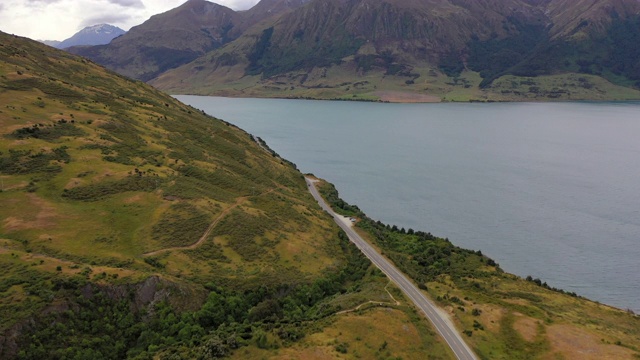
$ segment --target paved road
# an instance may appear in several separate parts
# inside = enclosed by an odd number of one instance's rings
[[[318,192],[312,179],[306,178],[309,189],[314,198],[319,202],[320,206],[332,216],[336,222],[346,233],[352,242],[382,271],[386,274],[425,315],[431,322],[453,351],[458,360],[476,360],[478,359],[449,320],[446,314],[443,310],[437,308],[433,302],[426,298],[420,290],[403,274],[381,255],[367,242],[353,230],[349,221],[345,221],[344,217],[337,214],[328,206]]]

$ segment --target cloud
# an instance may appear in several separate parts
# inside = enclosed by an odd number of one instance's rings
[[[85,27],[102,23],[108,23],[127,30],[146,21],[153,15],[168,11],[181,5],[188,0],[0,0],[0,30],[6,32],[29,37],[33,39],[50,39],[63,40],[70,37],[76,32]],[[253,6],[259,0],[207,0],[238,10],[246,10]]]
[[[110,3],[119,5],[123,7],[127,7],[132,8],[141,9],[145,8],[145,6],[141,0],[108,0]]]
[[[125,24],[131,19],[131,15],[124,13],[119,14],[106,14],[87,18],[83,20],[80,24],[79,28],[82,28],[99,24],[113,24],[111,25]]]
[[[245,10],[249,9],[255,5],[258,1],[259,0],[237,0],[217,1],[213,0],[213,2],[229,7],[236,10]]]
[[[61,0],[27,0],[28,7],[29,6],[42,6],[42,4],[46,4],[45,6],[50,4],[54,4],[63,1]]]

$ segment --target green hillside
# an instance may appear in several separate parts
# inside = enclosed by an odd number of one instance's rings
[[[375,298],[388,298],[387,284],[309,195],[302,175],[290,164],[234,126],[208,116],[140,82],[130,81],[86,60],[23,38],[0,33],[0,282],[0,359],[39,359],[206,358],[231,353],[239,348],[273,349],[290,346],[302,338],[333,325],[332,314]],[[417,348],[430,348],[446,357],[447,351],[431,331],[414,331]],[[425,325],[407,309],[393,310],[406,319],[402,326],[424,329]],[[355,316],[366,323],[373,321],[364,316]],[[340,354],[332,345],[329,352]]]

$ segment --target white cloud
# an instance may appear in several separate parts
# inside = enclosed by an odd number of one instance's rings
[[[141,0],[109,0],[110,3],[116,4],[124,7],[143,8],[145,7]]]
[[[27,5],[30,6],[40,6],[43,4],[49,4],[56,3],[61,1],[63,0],[27,0]]]
[[[68,38],[85,26],[101,23],[108,23],[122,28],[126,30],[145,21],[153,15],[168,11],[183,4],[186,0],[1,0],[0,7],[0,31],[42,40],[63,40]],[[213,2],[238,10],[245,10],[254,5],[259,0],[219,0]]]
[[[86,18],[79,23],[79,28],[83,28],[89,26],[100,24],[111,24],[111,25],[127,23],[131,19],[131,15],[124,13],[122,14],[105,14]]]
[[[250,8],[258,2],[259,1],[253,0],[227,0],[229,1],[217,2],[217,3],[231,8],[235,10],[245,10]]]

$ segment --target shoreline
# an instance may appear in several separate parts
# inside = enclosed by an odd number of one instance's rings
[[[640,310],[636,310],[629,308],[623,308],[592,299],[583,295],[568,291],[561,288],[550,286],[543,280],[538,278],[534,278],[530,276],[524,277],[510,272],[497,265],[499,267],[507,274],[515,277],[522,281],[535,284],[540,287],[561,295],[571,296],[597,305],[607,307],[611,309],[627,313],[635,317],[640,318]],[[338,197],[346,206],[358,208],[359,214],[354,216],[345,215],[339,212],[332,203],[326,199],[322,193],[320,194],[335,214],[335,217],[338,219],[348,227],[355,229],[360,220],[365,219],[374,220],[368,217],[364,211],[360,210],[358,206],[350,204]],[[335,187],[332,183],[324,179],[317,177],[309,172],[308,174],[302,174],[315,184],[324,182],[326,184]],[[460,249],[472,251],[459,246],[452,244]],[[383,223],[384,225],[391,226],[395,226],[397,225]],[[355,221],[350,220],[355,218]]]
[[[320,101],[337,101],[394,104],[445,104],[449,103],[462,104],[495,104],[500,103],[529,104],[540,104],[547,103],[551,104],[568,103],[593,103],[597,104],[606,103],[618,103],[622,104],[629,103],[640,103],[640,99],[622,100],[612,99],[608,100],[594,99],[578,99],[574,100],[568,99],[560,99],[556,100],[552,99],[541,100],[529,99],[507,100],[503,99],[499,100],[491,99],[472,99],[465,101],[452,100],[441,98],[436,95],[421,94],[406,92],[394,92],[385,98],[375,99],[353,98],[326,98],[306,96],[252,96],[220,94],[179,93],[168,93],[171,97],[182,96],[188,96],[209,97],[235,99],[255,99],[278,100],[297,100]],[[426,101],[419,101],[422,97]]]
[[[374,215],[379,220],[389,219],[388,223],[416,228],[427,229],[436,234],[447,236],[455,240],[458,245],[465,244],[467,248],[474,249],[480,249],[491,256],[494,256],[497,261],[506,266],[510,271],[524,278],[529,275],[542,279],[552,286],[570,291],[575,292],[601,302],[615,306],[620,309],[625,309],[630,308],[636,312],[640,312],[640,307],[634,306],[634,302],[624,300],[629,299],[635,302],[634,297],[632,292],[636,285],[632,285],[630,291],[621,286],[619,289],[620,295],[617,295],[619,282],[615,280],[600,284],[590,281],[581,275],[583,272],[575,274],[574,281],[565,281],[570,279],[564,275],[563,269],[570,273],[574,269],[584,269],[591,272],[584,264],[577,264],[572,268],[567,268],[567,263],[558,259],[552,263],[549,268],[545,265],[541,267],[535,265],[535,259],[526,257],[526,253],[519,255],[513,252],[518,248],[512,248],[511,256],[507,257],[500,251],[495,244],[491,245],[492,232],[491,228],[478,228],[474,230],[468,229],[461,224],[462,230],[455,225],[452,221],[445,219],[438,224],[421,224],[420,221],[414,221],[413,214],[406,214],[412,221],[406,223],[402,218],[382,216],[377,207],[371,208],[377,211]],[[342,104],[335,102],[322,103],[316,102],[291,102],[292,109],[316,109],[321,110],[326,107],[338,109],[344,109],[343,114],[336,114],[337,117],[346,121],[352,117],[362,117],[362,115],[369,116],[376,116],[376,114],[384,110],[386,116],[400,110],[415,111],[419,116],[422,110],[427,111],[441,112],[442,110],[446,114],[463,109],[472,113],[479,110],[492,116],[494,108],[497,111],[515,110],[512,113],[517,113],[522,110],[532,113],[549,110],[555,112],[565,112],[574,108],[574,106],[577,113],[594,113],[598,109],[600,105],[591,103],[571,105],[571,104],[546,105],[526,104],[520,105],[516,104],[489,106],[477,106],[471,105],[467,106],[445,105],[433,107],[416,105],[410,106],[375,105],[367,106],[355,104],[351,106],[346,103]],[[253,100],[248,99],[230,100],[201,97],[183,97],[183,101],[191,103],[197,108],[203,109],[212,114],[227,114],[222,117],[232,119],[232,114],[253,114],[251,110],[236,112],[227,111],[219,106],[209,106],[206,104],[219,104],[233,108],[240,106],[249,106],[253,104],[260,109],[270,109],[285,106],[290,102],[280,101],[268,101],[259,99]],[[320,139],[312,140],[318,136],[310,136],[310,143],[300,148],[294,147],[292,148],[305,153],[302,158],[296,157],[295,162],[302,166],[301,168],[307,172],[312,172],[326,174],[326,178],[332,180],[331,171],[338,171],[341,169],[333,165],[324,165],[322,161],[327,155],[319,156],[315,153],[316,149],[324,147],[325,142],[324,137],[333,132],[333,128],[328,131],[320,131],[316,133],[322,136]],[[274,140],[273,136],[278,133],[271,130],[272,125],[268,125],[264,120],[256,121],[247,119],[235,123],[251,132],[263,136],[268,141]],[[626,102],[618,104],[603,104],[602,106],[610,110],[615,111],[619,110],[626,113],[635,111],[636,103],[629,103]],[[304,123],[300,123],[300,130],[309,129],[322,128],[322,116],[318,116],[309,118],[311,126]],[[374,198],[383,195],[366,194],[366,191],[359,191],[358,193],[362,200],[356,200],[355,203],[364,206],[369,214],[369,209],[367,205],[370,205],[371,201],[367,200],[367,196],[373,195]],[[344,155],[347,158],[356,156],[360,158],[368,158],[356,150],[353,153],[347,150],[336,153],[330,152],[331,156],[339,158]],[[482,237],[474,240],[464,236],[460,233],[469,233],[469,231],[477,231]],[[500,245],[508,239],[504,236],[507,230],[499,229],[499,237],[497,241]],[[599,275],[594,273],[592,279],[607,279],[612,277],[606,274]],[[444,198],[440,199],[436,197],[443,207],[452,209],[456,207],[448,206]],[[547,244],[549,239],[554,236],[545,230],[545,239],[541,243]],[[288,124],[288,121],[279,122],[275,117],[273,126],[277,128],[276,124]],[[354,121],[353,124],[366,125],[368,121]],[[533,245],[527,245],[523,243],[522,249],[531,249]],[[375,136],[376,141],[382,141],[385,135],[380,136]],[[518,240],[526,239],[527,235],[517,235]],[[541,254],[548,253],[548,250],[541,250],[535,254]],[[604,264],[615,263],[614,261],[604,259]],[[385,198],[385,202],[390,200],[393,205],[394,198]],[[384,159],[384,151],[381,151],[382,154],[375,155]],[[310,153],[305,152],[308,147],[315,152]],[[413,200],[407,199],[412,206],[416,205]],[[411,190],[419,190],[420,185],[417,183],[416,188]],[[620,233],[626,236],[629,231],[625,231]],[[576,230],[576,234],[582,234],[582,231]],[[524,259],[522,263],[517,262],[520,258]],[[616,269],[620,266],[613,265],[612,269]],[[363,175],[360,171],[353,171],[358,174]],[[282,153],[282,156],[287,157],[290,155]],[[352,177],[345,174],[344,178],[350,178]],[[463,134],[469,130],[460,130]],[[319,165],[319,168],[315,166],[307,167],[315,164]],[[626,277],[627,271],[621,271]],[[598,228],[594,225],[588,228]],[[550,270],[560,270],[553,273]],[[297,121],[293,126],[298,127]],[[303,111],[299,115],[304,117]],[[337,129],[345,129],[340,127],[334,127]],[[358,180],[365,183],[365,179]],[[381,169],[374,168],[376,172]],[[532,224],[535,222],[529,222],[526,224]],[[573,254],[573,252],[567,252],[567,254]],[[532,229],[526,228],[527,232]],[[345,149],[350,149],[350,147],[345,147]],[[410,182],[407,186],[412,186]],[[526,243],[531,244],[531,240]],[[357,111],[366,111],[362,113]],[[608,126],[603,123],[602,126]],[[395,187],[401,184],[397,183]],[[305,157],[312,156],[308,159]],[[523,216],[517,215],[518,218]],[[611,253],[616,254],[613,250]],[[377,201],[373,201],[374,205]],[[437,214],[433,214],[437,218]],[[624,259],[628,259],[625,255]],[[629,292],[632,296],[628,296]],[[428,146],[425,148],[432,148]]]

